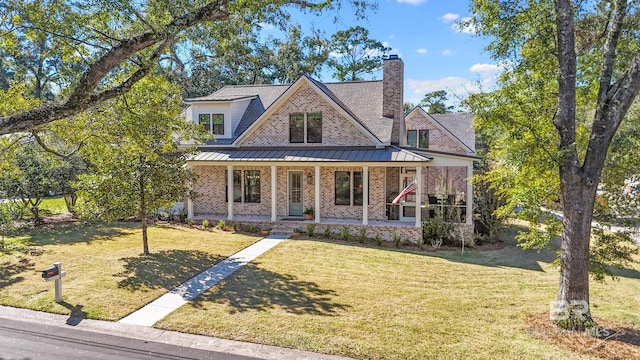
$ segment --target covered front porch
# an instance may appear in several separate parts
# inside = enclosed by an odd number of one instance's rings
[[[387,241],[397,234],[413,242],[421,233],[423,220],[435,215],[436,208],[455,207],[460,210],[462,224],[471,225],[471,189],[472,159],[461,159],[436,166],[434,157],[394,147],[379,149],[270,149],[207,151],[198,155],[188,163],[201,178],[194,186],[194,191],[199,194],[196,198],[187,200],[188,217],[192,219],[224,220],[228,222],[249,222],[275,229],[291,230],[295,227],[306,228],[307,224],[315,223],[319,232],[327,225],[335,232],[346,226],[358,231],[365,226],[372,237],[378,232]],[[396,205],[392,205],[391,200],[406,186],[415,180],[416,190]],[[458,176],[448,185],[443,187],[448,181],[441,166],[455,166]],[[306,211],[313,214],[312,220],[304,220],[303,215]]]

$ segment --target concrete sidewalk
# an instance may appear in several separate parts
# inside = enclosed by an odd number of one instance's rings
[[[169,314],[204,292],[222,280],[236,271],[241,267],[275,246],[288,237],[287,235],[270,235],[233,255],[221,262],[213,266],[150,303],[120,320],[118,322],[123,323],[147,326],[151,326]]]

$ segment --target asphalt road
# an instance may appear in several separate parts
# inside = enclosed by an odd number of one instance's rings
[[[186,360],[190,359],[233,360],[254,360],[255,358],[197,349],[103,334],[66,327],[43,325],[27,322],[2,318],[0,322],[0,360],[36,360],[41,359],[82,360],[93,359],[108,360],[141,359],[175,359]]]

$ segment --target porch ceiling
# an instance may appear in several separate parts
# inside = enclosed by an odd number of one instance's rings
[[[303,148],[281,147],[279,148],[255,148],[249,149],[245,148],[233,149],[206,149],[194,156],[188,161],[195,162],[306,162],[338,163],[345,162],[364,162],[389,163],[408,162],[422,163],[431,161],[432,157],[395,147],[377,148],[349,147],[311,147]]]

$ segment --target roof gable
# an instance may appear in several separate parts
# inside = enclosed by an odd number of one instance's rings
[[[430,114],[425,112],[421,107],[416,107],[404,117],[408,119],[416,116],[420,116],[437,127],[451,139],[465,149],[470,153],[475,153],[475,134],[473,126],[473,115],[469,113]]]
[[[249,125],[244,128],[238,127],[242,132],[238,134],[234,144],[238,146],[249,136],[255,131],[281,106],[297,91],[305,85],[307,85],[328,104],[336,110],[341,115],[345,118],[362,133],[370,139],[372,143],[380,146],[385,145],[368,127],[363,124],[353,112],[330,90],[323,84],[304,75],[291,85],[283,92],[269,105],[262,103],[262,107],[258,104],[257,99],[252,100],[253,105],[248,106],[257,114],[260,110],[264,111],[254,120],[249,124],[251,116],[250,115],[244,125]],[[248,108],[245,116],[250,112]]]

